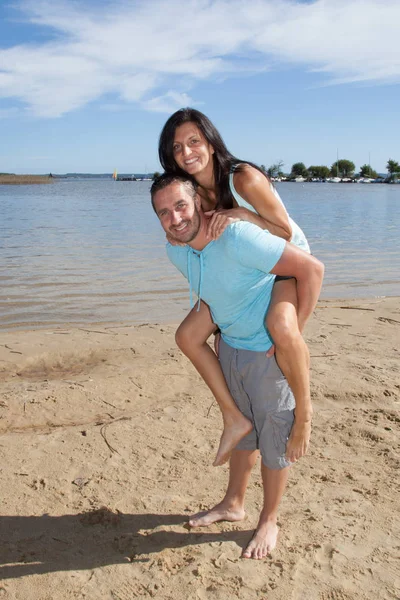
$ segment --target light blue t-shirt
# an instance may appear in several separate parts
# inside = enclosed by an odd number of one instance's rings
[[[279,260],[284,250],[286,242],[249,222],[241,221],[228,226],[218,239],[210,242],[202,251],[197,251],[188,246],[173,246],[167,242],[167,253],[170,260],[189,281],[190,291],[194,290],[199,298],[206,302],[210,308],[213,320],[221,329],[222,339],[233,348],[257,351],[267,351],[273,343],[265,328],[265,319],[275,278],[270,272]]]

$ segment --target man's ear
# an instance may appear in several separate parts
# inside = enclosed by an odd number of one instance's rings
[[[197,210],[202,210],[201,199],[200,195],[197,192],[194,200],[195,204]]]

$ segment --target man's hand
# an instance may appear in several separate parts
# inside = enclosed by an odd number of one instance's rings
[[[306,454],[309,446],[311,431],[311,418],[307,420],[299,420],[295,419],[287,444],[286,451],[286,459],[291,462],[295,462]]]
[[[216,333],[214,337],[214,347],[215,353],[219,358],[219,351],[221,334],[220,333]]]
[[[207,237],[213,240],[217,239],[223,233],[227,226],[232,223],[237,222],[241,220],[239,210],[241,210],[236,208],[234,209],[223,209],[216,211],[215,210],[204,212],[205,216],[209,218],[207,230]]]
[[[273,344],[266,353],[266,357],[268,358],[272,357],[275,353],[275,345]]]

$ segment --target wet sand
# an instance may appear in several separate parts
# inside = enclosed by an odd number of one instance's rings
[[[400,307],[398,298],[320,302],[306,332],[312,358],[312,393],[315,412],[311,450],[292,470],[289,485],[281,506],[279,543],[272,556],[260,562],[239,558],[252,533],[263,500],[257,464],[247,494],[247,518],[239,524],[219,523],[206,529],[189,531],[185,525],[189,515],[220,500],[227,482],[227,467],[212,468],[221,426],[218,408],[197,373],[174,345],[175,325],[141,325],[89,326],[3,333],[0,348],[0,438],[2,506],[0,524],[0,598],[17,600],[111,599],[156,598],[162,600],[214,599],[269,600],[341,600],[392,599],[400,597],[399,467],[400,335]]]

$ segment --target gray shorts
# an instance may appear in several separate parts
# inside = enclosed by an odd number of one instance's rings
[[[260,449],[262,460],[265,466],[272,469],[281,469],[291,464],[285,457],[286,445],[294,420],[295,399],[286,379],[276,362],[275,357],[267,358],[266,353],[232,348],[221,339],[219,350],[219,360],[228,386],[237,406],[244,415],[252,421],[254,429],[238,443],[236,450],[251,450]]]

